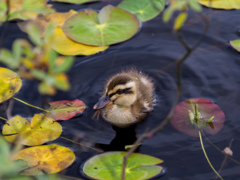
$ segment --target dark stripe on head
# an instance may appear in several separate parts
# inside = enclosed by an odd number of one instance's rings
[[[128,83],[129,82],[133,80],[128,76],[123,75],[119,75],[119,76],[114,77],[111,81],[108,86],[108,91],[112,90],[115,86]]]

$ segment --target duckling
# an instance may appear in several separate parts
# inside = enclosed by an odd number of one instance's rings
[[[124,128],[128,127],[139,122],[145,118],[149,112],[151,112],[153,108],[154,100],[153,94],[154,90],[154,86],[151,78],[141,72],[139,72],[135,69],[131,69],[125,70],[110,77],[105,87],[105,91],[102,97],[100,98],[99,102],[94,105],[93,110],[101,110],[101,113],[104,120],[117,127]]]

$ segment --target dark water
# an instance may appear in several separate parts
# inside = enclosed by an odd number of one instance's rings
[[[100,96],[107,77],[129,66],[134,66],[148,74],[154,79],[156,86],[157,105],[152,113],[141,123],[137,125],[136,132],[138,136],[147,129],[152,129],[164,119],[168,113],[175,95],[176,86],[175,61],[184,55],[185,51],[172,30],[172,22],[164,24],[160,16],[150,21],[142,24],[142,28],[138,34],[126,42],[112,46],[104,52],[91,56],[79,56],[75,58],[75,64],[69,72],[72,88],[68,93],[60,92],[50,100],[74,99],[78,98],[84,101],[88,107],[82,116],[61,122],[64,130],[62,136],[73,139],[92,146],[96,143],[101,144],[109,144],[115,136],[115,132],[110,125],[100,120],[92,119],[94,112],[92,108]],[[228,41],[240,38],[240,10],[227,11],[217,10],[210,10],[205,8],[204,12],[211,19],[209,30],[201,45],[192,53],[182,66],[182,83],[183,87],[180,101],[192,98],[207,98],[220,106],[226,115],[226,121],[222,130],[214,136],[208,136],[211,141],[221,149],[225,148],[233,138],[232,148],[235,159],[240,161],[240,104],[240,54],[230,47]],[[215,175],[209,166],[202,152],[199,139],[182,134],[176,130],[169,124],[165,129],[152,138],[142,142],[139,152],[160,158],[164,160],[163,166],[167,168],[167,174],[159,179],[164,180],[207,180],[214,179]],[[77,156],[75,163],[62,173],[75,177],[82,177],[79,171],[81,164],[86,160],[96,154],[94,150],[74,145],[62,139],[58,139],[53,142],[72,148]],[[197,14],[190,12],[189,20],[182,31],[189,44],[194,44],[203,31],[203,23]],[[42,101],[41,97],[36,90],[38,85],[34,82],[24,81],[24,85],[17,97],[36,105],[41,105]],[[239,165],[228,160],[221,174],[224,179],[229,180],[240,179]],[[26,38],[26,35],[19,30],[14,23],[10,23],[4,42],[5,47],[10,48],[14,39],[20,37]],[[214,167],[219,170],[224,156],[204,140],[207,153]],[[78,10],[88,6],[98,9],[104,5],[104,3],[83,6],[66,4],[54,3],[54,7],[59,11],[67,11],[72,8]],[[29,117],[38,112],[16,102],[13,113]]]

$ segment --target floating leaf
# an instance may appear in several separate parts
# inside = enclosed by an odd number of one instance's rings
[[[11,0],[9,5],[10,7],[9,16],[8,20],[17,19],[24,19],[22,20],[32,19],[36,18],[38,14],[40,14],[49,13],[54,11],[55,10],[51,8],[51,5],[47,5],[46,0]],[[1,21],[5,21],[6,19],[6,15],[5,17],[7,10],[7,5],[6,0],[2,0],[1,2],[0,0],[0,6],[2,7],[2,11],[0,19]]]
[[[96,1],[102,1],[100,0],[51,0],[53,1],[67,3],[80,4],[91,2]]]
[[[198,137],[199,135],[199,129],[201,129],[207,133],[212,135],[218,133],[222,128],[225,120],[225,116],[223,112],[220,108],[220,107],[215,104],[212,102],[206,99],[198,98],[194,98],[182,102],[177,105],[175,111],[173,118],[171,122],[174,128],[181,132],[189,135],[192,136]]]
[[[164,9],[166,0],[124,0],[117,6],[128,11],[134,14],[138,17],[140,21],[147,21],[155,17]]]
[[[103,46],[118,43],[126,40],[130,38],[138,31],[140,24],[136,16],[120,8],[108,5],[100,10],[99,14],[95,11],[91,9],[86,9],[81,11],[77,14],[73,15],[65,21],[63,26],[63,30],[66,35],[73,40],[84,44],[96,46]]]
[[[222,9],[240,9],[240,1],[238,0],[199,0],[199,3],[205,6],[213,8]]]
[[[19,91],[22,85],[22,82],[19,76],[14,72],[6,68],[0,67],[0,99],[0,103],[12,97],[15,93]]]
[[[236,40],[230,41],[230,43],[234,49],[235,49],[240,52],[240,39]]]
[[[24,118],[18,115],[14,117],[7,121],[7,122],[3,127],[2,133],[5,135],[5,139],[10,142],[13,142],[17,139],[21,144],[31,146],[40,145],[46,142],[54,140],[60,136],[62,132],[62,126],[57,122],[53,119],[42,114],[38,114],[34,115],[30,123]]]
[[[45,173],[51,174],[56,173],[66,168],[71,165],[74,161],[75,160],[75,156],[72,150],[68,148],[54,144],[50,145],[46,145],[28,148],[22,150],[16,154],[15,153],[14,159],[17,160],[23,160],[28,162],[28,164],[27,168],[23,169],[22,174],[25,175],[38,175],[47,174]]]
[[[187,13],[185,12],[183,12],[179,14],[176,19],[174,25],[174,30],[179,30],[183,25],[187,18]]]
[[[114,180],[121,179],[121,175],[123,162],[123,158],[126,154],[126,152],[110,152],[99,155],[97,155],[91,158],[84,164],[83,168],[83,172],[88,176],[94,179],[103,180]],[[151,178],[157,175],[158,174],[162,171],[162,167],[161,166],[157,166],[155,165],[163,162],[163,160],[147,155],[135,153],[134,153],[129,156],[129,157],[127,162],[125,178],[127,180],[142,180]]]
[[[65,55],[90,55],[95,54],[102,51],[106,50],[109,46],[91,46],[78,43],[68,38],[64,33],[61,27],[56,27],[53,32],[52,39],[52,48],[59,53]]]
[[[80,100],[76,99],[72,101],[65,100],[61,101],[57,101],[49,103],[50,104],[50,108],[47,110],[50,112],[45,115],[49,117],[50,117],[56,120],[67,120],[73,117],[78,114],[83,112],[85,108],[85,104]]]

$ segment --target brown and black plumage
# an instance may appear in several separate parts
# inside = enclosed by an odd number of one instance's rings
[[[144,119],[149,112],[152,111],[154,98],[153,96],[154,86],[152,80],[146,75],[141,72],[139,72],[135,69],[129,69],[116,74],[109,79],[105,87],[105,91],[103,95],[98,102],[94,107],[95,110],[101,110],[102,115],[105,120],[115,126],[122,127],[122,128],[127,127],[140,121]]]

